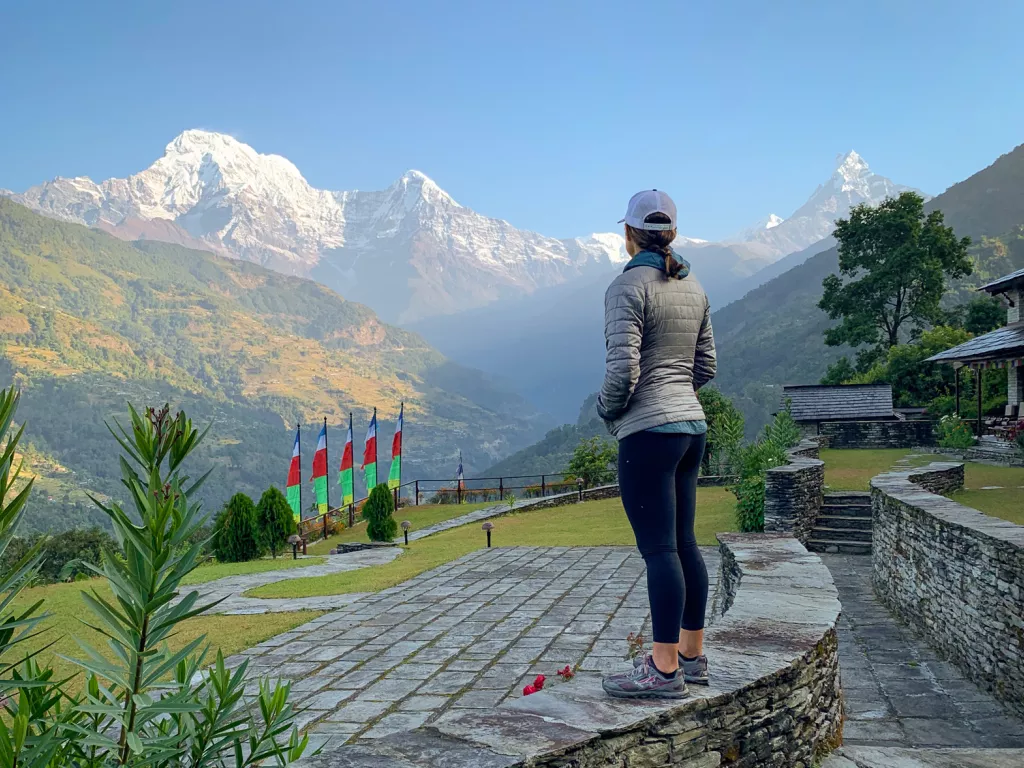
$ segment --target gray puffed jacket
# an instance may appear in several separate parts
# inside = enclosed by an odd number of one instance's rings
[[[689,264],[677,255],[684,266],[675,279],[666,278],[663,256],[643,251],[634,256],[605,292],[606,373],[597,404],[598,414],[606,421],[609,431],[620,440],[629,435],[669,423],[706,419],[695,392],[715,376],[717,364],[710,317],[709,303],[702,287],[689,273]]]

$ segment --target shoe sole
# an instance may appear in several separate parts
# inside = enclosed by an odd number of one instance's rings
[[[605,692],[613,698],[630,699],[681,699],[689,697],[689,692],[684,690],[683,691],[663,692],[656,691],[644,692],[631,692],[611,690],[604,688]]]
[[[688,678],[684,681],[689,685],[696,685],[709,686],[709,678],[690,679]]]

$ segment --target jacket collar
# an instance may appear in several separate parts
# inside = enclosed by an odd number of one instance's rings
[[[631,258],[629,262],[624,266],[623,272],[642,266],[654,267],[664,272],[664,258],[661,254],[645,251],[641,251]],[[688,276],[690,268],[690,264],[673,249],[672,253],[675,259],[682,264],[682,267],[675,277],[681,279]]]

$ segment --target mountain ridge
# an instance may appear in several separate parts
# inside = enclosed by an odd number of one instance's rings
[[[209,512],[236,489],[259,494],[269,479],[283,481],[296,421],[311,426],[326,416],[338,430],[346,425],[350,411],[362,422],[379,406],[382,430],[388,430],[401,402],[406,406],[406,462],[409,473],[442,477],[452,474],[460,448],[469,467],[483,468],[542,434],[545,422],[522,398],[494,386],[482,374],[449,361],[414,333],[383,323],[372,310],[310,280],[278,274],[253,264],[159,242],[125,243],[97,230],[45,218],[10,200],[0,199],[0,372],[25,390],[19,419],[31,421],[27,434],[40,455],[51,456],[74,488],[118,495],[116,450],[103,422],[123,417],[126,398],[139,406],[171,402],[202,422],[217,422],[202,458],[217,470],[207,498]]]

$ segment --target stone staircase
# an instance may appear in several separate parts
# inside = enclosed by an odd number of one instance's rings
[[[1002,465],[1019,466],[1024,466],[1024,460],[1014,444],[994,437],[986,435],[981,438],[975,446],[968,449],[965,458],[969,461],[978,461]]]
[[[828,492],[824,497],[824,503],[816,520],[806,547],[811,551],[823,553],[871,554],[872,528],[871,498],[868,492]]]

